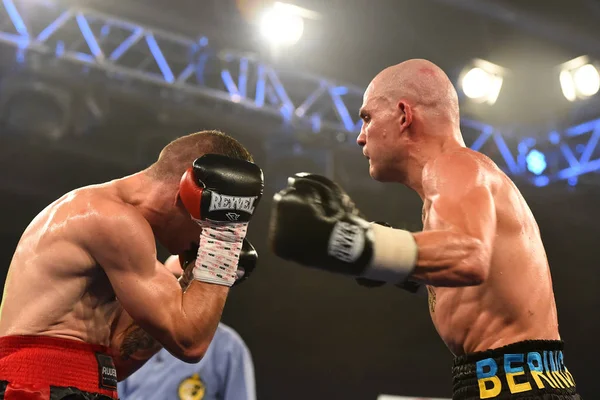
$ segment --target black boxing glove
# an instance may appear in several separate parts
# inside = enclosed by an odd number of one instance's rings
[[[199,244],[199,249],[193,272],[194,279],[204,282],[232,286],[236,281],[239,259],[249,222],[263,193],[264,181],[262,170],[253,163],[215,154],[207,154],[194,161],[193,166],[184,173],[180,182],[179,196],[190,215],[202,228]]]
[[[307,266],[378,281],[397,283],[405,281],[414,268],[417,256],[417,248],[413,237],[409,232],[371,224],[364,219],[347,194],[335,183],[323,176],[306,174],[298,174],[288,180],[288,187],[275,195],[269,230],[269,240],[274,253],[280,257]]]
[[[194,161],[193,165],[182,176],[179,195],[184,205],[192,217],[197,220],[206,220],[216,222],[239,223],[249,222],[262,196],[264,185],[263,172],[256,164],[216,154],[207,154]]]
[[[238,268],[236,272],[236,280],[233,286],[237,285],[243,282],[249,278],[256,267],[258,260],[258,256],[257,252],[252,244],[246,239],[244,239],[242,249],[240,254]]]
[[[350,198],[339,185],[325,177],[316,174],[304,173],[299,173],[288,179],[289,186],[294,187],[296,183],[302,180],[310,180],[321,183],[334,192],[336,197],[341,199],[342,208],[347,212],[354,215],[362,216]],[[356,280],[359,285],[371,288],[384,286],[386,282],[359,277],[355,277]],[[384,222],[374,222],[384,226],[390,227],[392,226]]]

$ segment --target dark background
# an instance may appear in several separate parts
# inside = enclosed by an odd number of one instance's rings
[[[217,128],[232,134],[249,147],[264,170],[268,188],[248,235],[260,254],[260,265],[251,280],[232,291],[222,320],[236,329],[250,347],[255,363],[259,399],[375,399],[378,393],[421,396],[451,397],[451,355],[435,332],[428,315],[426,301],[394,288],[367,289],[356,285],[353,280],[291,265],[271,256],[265,240],[271,197],[289,174],[299,171],[326,173],[341,181],[363,212],[374,220],[385,220],[397,227],[420,230],[421,201],[404,187],[372,183],[358,148],[332,145],[331,141],[287,135],[280,123],[253,113],[205,106],[177,114],[164,99],[149,95],[142,99],[111,94],[109,114],[56,141],[45,138],[42,124],[26,131],[9,122],[4,109],[0,139],[0,207],[2,211],[0,259],[7,269],[21,233],[30,221],[47,204],[73,188],[124,176],[150,164],[164,144],[175,137],[197,130]],[[256,53],[283,69],[292,67],[365,87],[373,75],[387,66],[408,58],[425,57],[441,65],[453,79],[471,57],[480,57],[511,68],[515,80],[506,84],[496,106],[488,109],[463,102],[463,115],[506,126],[518,126],[521,132],[545,132],[556,127],[565,127],[600,115],[594,99],[579,105],[568,104],[560,94],[556,80],[551,78],[557,64],[582,54],[600,57],[599,6],[595,1],[503,1],[401,0],[297,1],[301,5],[320,11],[324,18],[307,27],[306,39],[287,54],[272,58],[230,1],[173,1],[110,0],[99,3],[90,0],[77,3],[188,35],[206,34],[216,46]],[[552,269],[561,333],[566,342],[566,362],[584,398],[594,399],[597,392],[596,365],[599,328],[598,215],[600,180],[596,172],[582,177],[574,188],[561,181],[541,188],[515,178],[538,220]],[[2,53],[2,94],[17,75],[26,81],[43,75],[39,72],[14,71],[14,54]],[[68,80],[52,78],[52,82],[80,95],[100,89],[102,82],[84,78]],[[43,122],[52,109],[32,105],[24,118]],[[304,150],[299,154],[290,151],[299,142]],[[491,156],[498,157],[497,150],[485,148]],[[334,159],[333,171],[325,166]],[[170,110],[166,117],[158,111]]]

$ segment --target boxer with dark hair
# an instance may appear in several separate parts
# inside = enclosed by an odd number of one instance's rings
[[[117,381],[127,377],[162,347],[178,358],[188,362],[195,362],[202,358],[216,330],[229,290],[238,277],[247,227],[263,192],[263,174],[244,147],[233,139],[219,132],[206,131],[179,138],[164,148],[155,164],[139,173],[103,184],[80,188],[63,196],[40,213],[26,229],[17,247],[8,272],[0,316],[0,399],[59,399],[65,397],[86,399],[117,398]],[[195,259],[188,273],[185,293],[176,279],[156,258],[156,239],[173,254],[183,254],[192,246]]]
[[[432,320],[441,337],[455,356],[453,395],[454,400],[489,399],[578,400],[574,379],[565,365],[549,266],[537,224],[526,202],[513,182],[487,157],[466,147],[460,130],[458,96],[449,79],[439,67],[426,60],[410,60],[386,69],[376,76],[367,88],[360,113],[364,125],[357,140],[370,164],[370,176],[378,181],[401,183],[416,191],[423,201],[423,231],[412,232],[367,222],[340,187],[323,177],[301,174],[292,177],[287,188],[275,195],[270,230],[271,246],[280,257],[305,265],[357,277],[361,283],[373,286],[386,282],[413,289],[420,285],[428,287]]]

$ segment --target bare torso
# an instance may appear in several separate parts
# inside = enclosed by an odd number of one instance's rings
[[[452,352],[457,355],[495,348],[526,339],[559,339],[557,314],[548,262],[537,224],[527,204],[512,181],[495,166],[486,156],[464,149],[476,157],[484,173],[489,175],[496,212],[496,232],[489,275],[482,285],[455,288],[447,287],[428,287],[431,318],[440,336]],[[430,213],[431,202],[425,199],[423,211],[424,232],[436,224]]]
[[[86,221],[96,210],[91,203],[116,200],[110,184],[79,189],[64,196],[51,204],[38,215],[26,229],[18,245],[10,266],[5,285],[0,318],[0,336],[11,335],[45,335],[77,340],[108,346],[110,342],[111,329],[121,310],[106,274],[76,238],[86,227]]]

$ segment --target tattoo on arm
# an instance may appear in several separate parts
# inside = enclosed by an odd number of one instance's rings
[[[427,286],[428,294],[428,300],[430,312],[433,313],[435,312],[436,299],[436,295],[435,291],[431,286]]]
[[[153,354],[161,348],[160,344],[146,332],[136,324],[134,323],[128,327],[124,333],[124,337],[119,350],[121,358],[130,359],[134,355],[142,356],[150,354]]]

